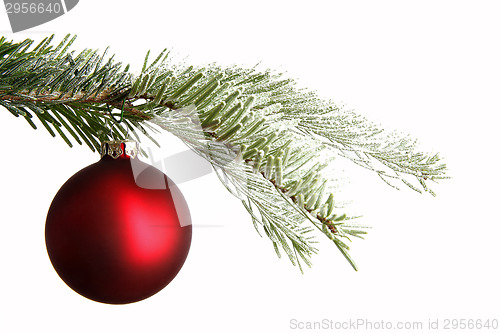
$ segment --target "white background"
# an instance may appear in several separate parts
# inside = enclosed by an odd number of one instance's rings
[[[56,191],[72,174],[99,158],[85,147],[68,148],[61,138],[53,138],[42,128],[34,132],[26,122],[0,109],[1,174],[0,203],[0,332],[292,332],[290,320],[306,321],[367,319],[375,322],[422,321],[426,329],[428,320],[465,319],[500,319],[500,257],[499,178],[500,3],[496,1],[200,1],[110,1],[82,0],[69,14],[23,33],[11,34],[6,14],[0,12],[0,30],[10,39],[20,41],[28,37],[38,41],[54,32],[59,40],[68,32],[79,35],[74,49],[110,47],[118,59],[139,69],[147,49],[156,53],[167,46],[196,65],[213,61],[250,66],[262,60],[264,67],[280,68],[323,97],[344,104],[376,122],[419,138],[423,149],[443,154],[453,179],[432,185],[438,196],[420,195],[406,188],[396,191],[354,165],[348,168],[352,198],[364,215],[363,222],[374,227],[364,241],[354,240],[351,252],[361,269],[355,273],[332,244],[320,237],[320,254],[313,258],[314,266],[302,274],[285,259],[277,259],[269,241],[258,236],[241,204],[222,187],[214,174],[181,185],[189,203],[195,227],[190,255],[176,279],[160,293],[142,302],[121,306],[105,305],[84,299],[65,286],[51,267],[44,245],[44,225],[46,213]],[[163,153],[171,154],[179,148],[178,142],[167,134],[162,139]],[[223,225],[218,228],[202,228],[203,223]]]

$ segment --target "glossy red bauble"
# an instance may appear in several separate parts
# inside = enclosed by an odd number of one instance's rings
[[[140,161],[130,149],[134,142],[123,141],[103,143],[103,155],[100,161],[83,169],[70,178],[60,189],[53,200],[47,216],[45,234],[47,251],[53,266],[64,282],[76,292],[95,301],[113,304],[124,304],[142,300],[158,292],[171,282],[183,265],[190,249],[192,230],[190,217],[186,202],[176,185],[161,171]]]

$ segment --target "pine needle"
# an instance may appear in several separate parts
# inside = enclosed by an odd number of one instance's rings
[[[150,65],[147,53],[140,73],[132,74],[112,57],[87,49],[77,54],[69,49],[77,36],[67,35],[54,49],[52,45],[53,35],[44,39],[34,47],[32,39],[16,42],[0,39],[0,105],[16,117],[22,116],[33,129],[37,128],[31,117],[33,112],[51,136],[60,136],[71,148],[72,140],[81,145],[84,141],[92,150],[99,150],[100,141],[124,138],[130,130],[134,136],[138,129],[156,144],[153,124],[179,137],[195,152],[206,159],[215,167],[224,186],[242,202],[259,234],[267,236],[279,257],[282,251],[302,271],[301,261],[310,267],[310,257],[317,252],[312,231],[317,230],[334,244],[356,271],[357,267],[348,252],[349,246],[341,240],[350,240],[349,236],[360,238],[366,233],[362,226],[352,223],[348,226],[343,223],[351,217],[333,199],[336,179],[324,171],[334,160],[324,160],[323,151],[350,160],[356,165],[369,169],[394,188],[393,182],[401,182],[415,191],[433,193],[426,181],[445,179],[446,168],[438,154],[429,154],[418,151],[416,141],[397,133],[387,133],[370,121],[329,101],[318,98],[314,92],[296,88],[295,81],[271,70],[260,71],[256,68],[224,67],[214,64],[198,67],[172,61],[167,50],[160,53]],[[123,115],[123,121],[117,124],[109,110],[115,108]],[[417,179],[417,186],[409,182],[413,178]],[[108,125],[114,123],[115,129],[111,132]]]

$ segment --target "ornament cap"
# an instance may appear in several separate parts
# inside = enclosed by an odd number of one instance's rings
[[[139,146],[137,142],[132,140],[116,140],[112,141],[106,141],[102,142],[101,147],[101,158],[107,155],[114,159],[118,159],[119,157],[123,157],[136,158],[138,154],[139,150]]]

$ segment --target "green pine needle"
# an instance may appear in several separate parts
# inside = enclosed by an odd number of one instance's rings
[[[93,151],[100,150],[100,141],[124,138],[129,129],[134,136],[138,130],[154,142],[158,127],[179,137],[194,151],[208,160],[215,168],[224,186],[242,202],[259,234],[268,236],[278,256],[283,253],[302,270],[301,261],[310,267],[310,257],[317,252],[313,230],[317,230],[331,240],[356,271],[357,267],[349,253],[349,246],[343,241],[366,234],[361,225],[344,221],[355,219],[334,201],[335,181],[324,169],[336,162],[332,159],[325,159],[325,154],[345,158],[374,172],[390,185],[400,182],[419,192],[434,194],[427,182],[445,179],[446,168],[438,155],[418,152],[415,141],[395,133],[387,134],[375,124],[330,102],[318,98],[314,92],[297,89],[293,79],[282,79],[283,75],[269,70],[262,72],[255,68],[223,67],[215,64],[199,67],[174,62],[165,49],[150,64],[148,51],[140,73],[134,75],[113,58],[88,49],[78,53],[69,50],[76,36],[67,35],[58,45],[52,46],[53,35],[44,39],[34,47],[31,39],[20,42],[7,41],[3,36],[0,40],[0,105],[16,117],[22,116],[33,129],[38,128],[33,121],[34,115],[52,136],[59,136],[71,147],[74,143],[85,144]],[[112,120],[109,109],[123,110],[123,122],[114,126],[112,134],[109,129]],[[415,177],[416,185],[410,182]]]

